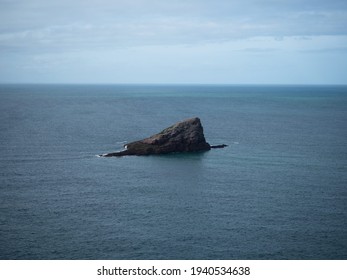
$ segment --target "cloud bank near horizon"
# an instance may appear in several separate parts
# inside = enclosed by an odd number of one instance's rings
[[[82,1],[0,0],[0,44],[1,82],[76,82],[115,83],[119,82],[184,83],[347,83],[344,74],[347,70],[347,2],[338,0],[329,1],[313,0],[302,1],[296,0],[220,0],[216,1],[198,0],[176,1],[150,0],[86,0]]]

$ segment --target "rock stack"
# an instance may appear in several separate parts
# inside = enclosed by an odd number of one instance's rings
[[[167,154],[177,152],[192,152],[207,151],[211,149],[211,146],[206,142],[203,131],[200,119],[196,117],[179,122],[148,138],[130,143],[124,145],[125,150],[117,152],[100,155],[106,157],[115,156],[138,155]],[[221,147],[222,145],[217,146]]]

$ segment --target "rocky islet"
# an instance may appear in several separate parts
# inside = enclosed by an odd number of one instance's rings
[[[213,146],[206,142],[206,141],[200,119],[197,116],[177,123],[165,129],[159,133],[138,141],[132,142],[125,145],[125,150],[101,155],[99,156],[107,157],[118,156],[141,155],[164,154],[184,152],[198,152],[207,151],[213,148],[223,148],[227,146],[225,144]]]

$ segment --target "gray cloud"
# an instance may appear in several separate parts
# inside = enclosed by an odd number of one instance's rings
[[[210,82],[219,83],[266,82],[289,83],[293,82],[344,83],[347,66],[345,47],[347,39],[347,1],[343,0],[192,0],[48,0],[0,0],[0,81],[49,82]],[[257,76],[248,74],[257,70]],[[300,74],[297,69],[303,69]]]
[[[200,1],[196,0],[184,1],[141,0],[133,1],[90,0],[78,1],[63,0],[57,1],[33,0],[29,1],[23,0],[12,1],[0,0],[0,45],[2,49],[51,49],[56,51],[64,49],[112,48],[154,44],[164,45],[179,44],[191,44],[209,42],[225,41],[256,36],[306,36],[329,35],[347,35],[347,6],[346,1],[298,1],[294,0],[282,1],[256,0],[216,1]]]

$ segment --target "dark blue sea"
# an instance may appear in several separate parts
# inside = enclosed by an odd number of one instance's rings
[[[347,259],[347,86],[235,86],[213,85],[0,85],[0,259]],[[179,121],[196,116],[201,119],[207,141],[211,144],[229,144],[227,148],[200,153],[174,154],[158,156],[100,158],[95,155],[120,150],[125,143],[150,136]]]

